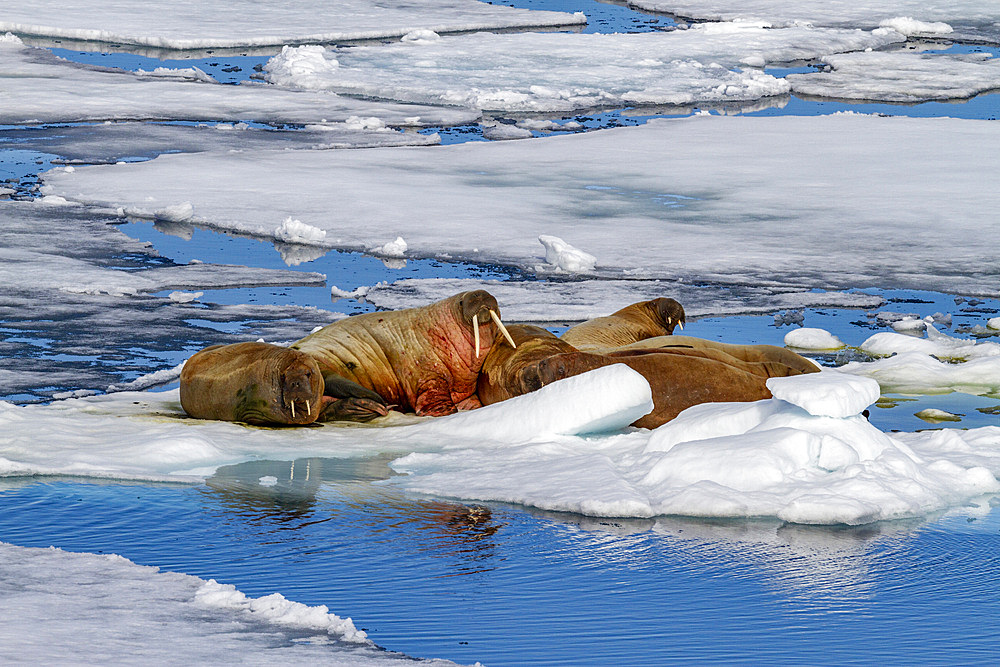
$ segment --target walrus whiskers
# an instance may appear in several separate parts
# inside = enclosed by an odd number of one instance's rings
[[[497,325],[500,331],[513,348],[517,347],[513,339],[508,331],[494,310],[490,309],[490,314],[492,318]]]
[[[480,336],[478,320],[478,313],[473,315],[473,320],[472,320],[474,331],[475,353],[477,359],[479,358],[480,342]]]

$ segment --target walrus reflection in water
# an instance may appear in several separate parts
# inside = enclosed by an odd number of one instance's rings
[[[480,406],[476,391],[478,375],[486,355],[500,335],[513,344],[500,319],[497,301],[488,292],[479,290],[462,293],[423,307],[396,311],[368,313],[340,320],[285,348],[261,343],[242,343],[205,349],[189,359],[181,375],[182,405],[190,416],[262,424],[300,424],[338,420],[369,421],[393,408],[422,415],[443,415]]]

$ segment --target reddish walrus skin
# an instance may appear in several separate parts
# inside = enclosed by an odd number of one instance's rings
[[[194,418],[231,421],[262,425],[267,424],[303,425],[316,421],[322,411],[324,382],[319,366],[308,354],[266,343],[246,342],[237,344],[211,346],[200,351],[187,360],[180,376],[180,400],[185,411]]]
[[[499,321],[499,308],[495,298],[486,291],[477,290],[459,294],[423,307],[396,311],[365,313],[335,322],[293,344],[292,348],[307,354],[316,360],[326,377],[336,376],[377,393],[387,403],[402,411],[435,416],[453,413],[459,409],[479,407],[476,391],[478,375],[486,356],[500,334],[491,311]],[[479,324],[479,348],[477,352],[474,322]]]
[[[623,363],[642,374],[650,384],[654,403],[654,411],[634,422],[633,426],[655,428],[671,420],[688,407],[705,402],[748,402],[772,397],[766,386],[766,378],[778,375],[797,375],[801,371],[779,364],[770,365],[743,361],[730,357],[717,358],[700,350],[685,348],[672,348],[663,350],[599,353],[581,351],[542,328],[528,325],[511,325],[509,331],[517,345],[516,350],[507,346],[495,345],[487,357],[479,378],[478,393],[483,406],[536,390],[554,381],[612,364]]]
[[[636,303],[621,309],[610,315],[589,320],[571,327],[559,337],[579,350],[586,351],[616,347],[654,336],[670,335],[678,325],[682,329],[685,322],[685,313],[681,304],[673,298],[660,298]]]

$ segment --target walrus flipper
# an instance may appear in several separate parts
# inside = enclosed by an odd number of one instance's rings
[[[318,420],[322,422],[339,421],[347,421],[368,422],[380,416],[386,415],[390,409],[386,402],[379,394],[335,373],[329,372],[323,372],[324,386],[324,406]]]

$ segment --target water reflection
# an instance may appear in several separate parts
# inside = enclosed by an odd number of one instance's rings
[[[469,505],[441,500],[413,498],[371,483],[397,475],[387,465],[400,454],[383,454],[376,457],[361,459],[310,458],[291,461],[254,461],[220,468],[201,491],[208,507],[236,530],[297,531],[299,535],[282,535],[280,539],[308,543],[317,539],[316,526],[333,521],[338,531],[349,525],[354,535],[363,535],[366,541],[400,547],[420,555],[443,559],[447,564],[444,576],[482,572],[494,568],[497,550],[494,538],[504,524],[495,520],[491,509],[481,505]],[[324,535],[320,541],[330,540],[331,535]]]

